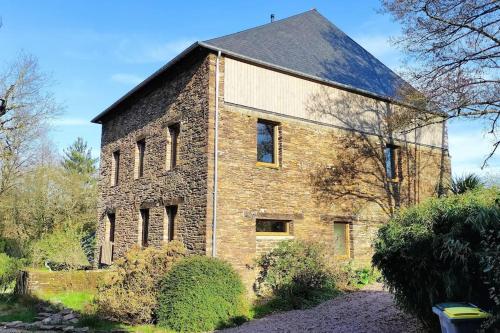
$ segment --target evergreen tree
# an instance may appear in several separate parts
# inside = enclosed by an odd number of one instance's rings
[[[79,136],[74,143],[64,150],[64,155],[62,163],[63,168],[67,171],[70,172],[88,176],[94,175],[96,171],[97,158],[92,158],[91,151],[86,142]]]

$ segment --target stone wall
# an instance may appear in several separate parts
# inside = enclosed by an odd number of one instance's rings
[[[341,260],[352,259],[361,264],[368,264],[371,258],[373,237],[395,207],[419,202],[435,193],[436,185],[450,175],[448,151],[441,149],[399,140],[399,178],[396,184],[386,182],[383,163],[380,157],[372,161],[366,160],[358,166],[363,172],[347,180],[348,185],[357,195],[340,195],[335,191],[329,191],[330,196],[325,198],[313,184],[318,177],[318,171],[325,170],[334,162],[343,161],[347,152],[356,155],[355,149],[364,149],[356,140],[346,147],[355,132],[348,130],[230,103],[224,101],[224,56],[220,62],[218,195],[217,218],[217,256],[230,262],[238,269],[249,287],[255,280],[254,266],[256,256],[274,247],[280,239],[275,237],[257,237],[255,227],[256,218],[272,218],[292,221],[293,229],[289,238],[317,241],[324,244],[335,261],[335,257],[333,227],[334,222],[348,222],[350,232],[350,257]],[[212,204],[214,153],[215,76],[216,56],[196,51],[148,86],[103,121],[100,191],[102,195],[99,207],[99,243],[104,241],[106,212],[116,212],[115,257],[122,255],[129,247],[139,243],[139,208],[150,208],[150,222],[149,243],[154,246],[161,244],[165,236],[165,221],[164,206],[178,204],[174,238],[183,241],[190,253],[210,254],[212,249]],[[273,168],[256,164],[256,125],[259,118],[279,123],[279,165]],[[179,164],[170,171],[166,164],[169,124],[180,123]],[[134,179],[134,166],[136,141],[146,138],[145,171],[144,178]],[[112,154],[120,149],[120,177],[117,186],[111,184]],[[370,146],[381,149],[386,139],[375,136],[366,135],[359,139]],[[394,187],[399,188],[398,202],[387,198]]]
[[[26,270],[25,271],[21,271],[16,284],[16,294],[29,294],[33,295],[40,294],[51,294],[71,291],[78,292],[85,292],[96,293],[99,282],[110,272],[105,270],[79,271],[50,271]]]
[[[334,247],[333,222],[349,222],[350,232],[350,258],[361,264],[370,264],[372,252],[371,244],[376,231],[387,220],[389,212],[386,206],[385,172],[380,169],[380,162],[366,163],[364,181],[352,180],[361,192],[380,199],[374,200],[352,196],[341,197],[329,200],[321,200],[311,183],[316,171],[340,159],[345,149],[341,144],[352,132],[326,125],[304,121],[269,112],[226,102],[221,98],[220,103],[219,148],[219,176],[217,222],[217,249],[218,256],[234,264],[249,285],[253,282],[255,275],[253,268],[256,256],[278,243],[276,237],[267,239],[256,236],[255,220],[263,216],[280,219],[284,216],[292,216],[293,226],[292,238],[321,242],[329,250],[332,260],[336,260],[333,251]],[[401,190],[401,205],[419,202],[433,194],[442,172],[444,178],[450,176],[448,150],[403,142],[397,142],[400,146],[400,178],[397,185]],[[279,123],[280,164],[277,168],[261,166],[256,163],[256,125],[259,118]],[[378,148],[380,137],[367,137],[366,141]],[[224,73],[221,73],[221,92],[223,96]],[[375,183],[382,179],[378,185],[370,186],[370,182]],[[213,153],[212,140],[209,140],[210,149]]]
[[[159,246],[165,240],[165,205],[179,205],[174,226],[174,238],[182,241],[191,253],[205,253],[206,208],[207,198],[208,78],[209,66],[207,54],[201,50],[195,50],[192,54],[178,63],[165,74],[161,75],[113,111],[102,123],[101,153],[99,189],[101,194],[98,210],[99,217],[98,244],[103,244],[105,238],[107,212],[115,212],[116,216],[114,252],[114,258],[119,257],[132,246],[140,243],[140,209],[145,208],[149,209],[149,245]],[[178,143],[177,167],[170,169],[167,160],[167,149],[169,137],[168,127],[173,124],[180,124]],[[145,138],[144,176],[140,178],[134,177],[137,141]],[[119,177],[117,186],[112,184],[113,154],[116,150],[120,150]]]

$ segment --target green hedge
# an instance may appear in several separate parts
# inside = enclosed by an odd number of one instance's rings
[[[238,323],[247,316],[247,307],[244,299],[245,289],[239,276],[229,264],[218,259],[201,256],[193,256],[184,259],[176,264],[167,274],[162,282],[162,286],[159,298],[158,325],[181,332],[201,332],[208,331]]]
[[[500,191],[496,189],[486,189],[438,199],[431,199],[419,205],[401,211],[386,225],[380,229],[375,244],[375,252],[372,263],[379,268],[387,284],[395,295],[397,303],[404,309],[417,316],[430,327],[437,327],[437,318],[430,309],[434,304],[447,301],[468,301],[493,312],[498,312],[498,305],[493,301],[499,297],[499,285],[498,276],[491,271],[500,268],[490,265],[499,255],[500,245],[499,238],[491,237],[500,231]]]

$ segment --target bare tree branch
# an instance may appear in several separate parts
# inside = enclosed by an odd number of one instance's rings
[[[500,58],[500,6],[498,1],[484,0],[381,0],[383,9],[401,24],[403,35],[394,42],[405,52],[407,65],[402,75],[422,94],[421,96],[401,94],[407,103],[423,105],[425,111],[440,111],[447,114],[446,119],[458,118],[485,119],[491,121],[487,131],[493,137],[498,137],[498,115],[500,111],[500,72],[499,68]],[[497,146],[492,145],[492,154],[486,157],[484,167],[497,150]]]

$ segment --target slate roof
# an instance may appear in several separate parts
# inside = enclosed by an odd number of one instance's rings
[[[229,35],[205,41],[202,43],[214,48],[229,51],[238,55],[288,69],[314,77],[337,83],[385,97],[396,98],[399,86],[407,84],[401,78],[314,9],[309,11],[284,19]]]
[[[307,77],[320,80],[362,93],[389,100],[398,100],[397,94],[399,87],[408,85],[404,80],[377,59],[314,9],[309,11],[284,19],[229,35],[193,44],[98,115],[91,121],[97,123],[101,122],[102,118],[159,75],[166,71],[181,59],[196,48],[202,47],[248,61],[262,64]]]

